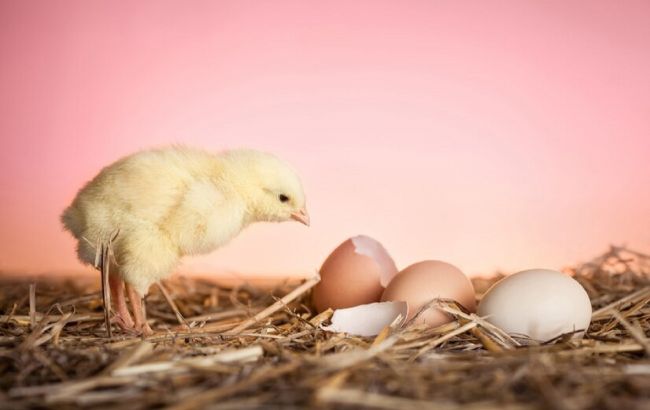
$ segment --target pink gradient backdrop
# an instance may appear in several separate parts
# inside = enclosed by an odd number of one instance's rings
[[[315,270],[333,247],[350,235],[364,232],[383,241],[401,267],[426,257],[448,260],[470,273],[541,266],[556,267],[588,258],[614,242],[650,249],[650,1],[499,2],[367,1],[180,2],[4,1],[0,2],[0,269],[39,272],[81,270],[74,256],[72,239],[59,228],[58,215],[79,187],[102,166],[133,150],[177,141],[216,150],[244,145],[272,151],[292,162],[303,174],[313,221],[311,230],[294,224],[253,226],[228,246],[209,256],[188,260],[183,270],[215,272],[225,270],[259,274],[303,273]]]

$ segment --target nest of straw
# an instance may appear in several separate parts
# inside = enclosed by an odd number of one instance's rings
[[[582,341],[565,337],[546,344],[520,343],[475,315],[465,314],[451,301],[434,301],[435,306],[445,309],[456,320],[440,327],[385,328],[376,338],[363,338],[325,332],[320,327],[331,317],[331,311],[316,315],[308,302],[313,279],[296,286],[282,284],[273,289],[257,289],[247,284],[229,288],[198,279],[179,278],[166,285],[190,328],[178,328],[176,316],[160,290],[153,290],[147,298],[148,315],[157,334],[145,339],[115,330],[108,339],[100,292],[71,281],[5,282],[0,289],[0,408],[71,408],[270,409],[335,408],[414,409],[650,409],[650,256],[613,246],[608,252],[590,262],[569,270],[588,292],[594,308],[592,323]],[[479,297],[499,276],[474,281]]]

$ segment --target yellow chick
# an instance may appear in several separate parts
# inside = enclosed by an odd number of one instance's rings
[[[96,252],[95,244],[119,230],[119,234],[113,243],[114,260],[109,281],[117,314],[114,319],[120,326],[147,334],[153,333],[146,322],[142,298],[148,291],[151,284],[170,275],[184,255],[209,253],[232,239],[245,227],[253,222],[268,221],[278,222],[295,220],[309,226],[309,221],[302,184],[295,171],[279,158],[267,153],[245,149],[228,151],[216,154],[185,147],[170,147],[139,152],[121,159],[105,168],[81,189],[71,204],[62,214],[61,221],[77,240],[77,255],[83,263],[94,264]],[[125,288],[129,296],[134,316],[132,320],[127,307],[124,294]]]

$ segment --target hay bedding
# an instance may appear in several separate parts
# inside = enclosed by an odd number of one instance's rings
[[[324,332],[318,326],[328,320],[331,311],[315,316],[308,303],[309,289],[315,282],[310,280],[298,287],[285,284],[270,291],[244,286],[229,289],[201,280],[180,278],[167,285],[191,329],[179,329],[175,314],[159,290],[154,288],[147,299],[148,313],[157,334],[145,340],[114,329],[112,338],[107,338],[100,292],[90,292],[77,282],[7,282],[0,288],[0,408],[83,408],[260,409],[345,408],[404,409],[650,409],[650,256],[614,247],[608,253],[571,271],[589,293],[594,307],[593,321],[583,341],[571,341],[567,336],[545,346],[513,339],[474,315],[468,315],[451,301],[431,301],[457,318],[453,323],[434,329],[410,326],[404,329],[386,328],[377,338],[360,338]],[[479,295],[499,277],[474,280]]]

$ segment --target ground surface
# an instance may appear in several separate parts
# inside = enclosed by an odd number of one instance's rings
[[[74,283],[37,281],[31,300],[35,307],[30,318],[30,281],[5,281],[0,288],[0,408],[90,408],[259,409],[354,408],[401,409],[650,409],[650,257],[615,248],[588,264],[576,267],[573,272],[589,293],[594,309],[593,321],[583,341],[560,340],[553,344],[522,346],[479,319],[457,309],[453,303],[440,302],[457,320],[437,329],[416,328],[387,329],[376,338],[358,338],[324,332],[318,327],[328,319],[328,313],[315,316],[309,306],[309,283],[294,291],[295,299],[276,302],[297,286],[279,286],[271,291],[245,286],[229,289],[199,280],[181,279],[167,285],[192,329],[178,330],[175,316],[157,288],[147,299],[148,313],[156,334],[146,339],[114,330],[112,339],[107,338],[99,292]],[[479,296],[494,279],[474,281]],[[264,309],[274,305],[280,309],[272,313]]]

